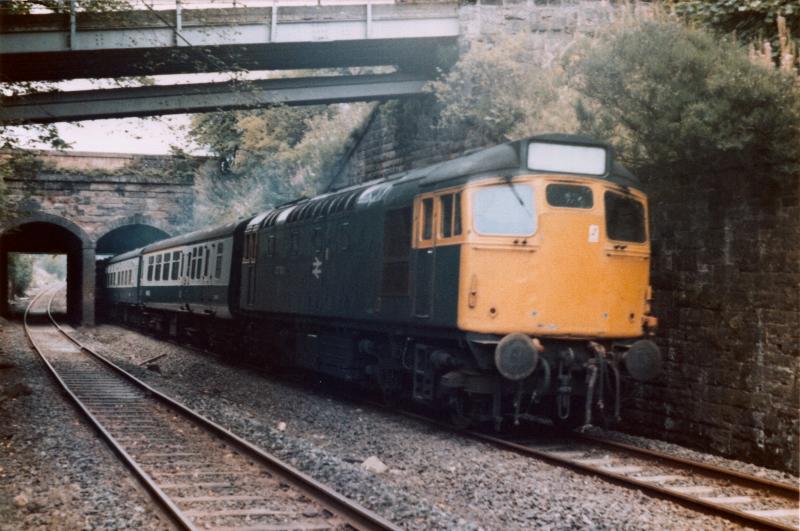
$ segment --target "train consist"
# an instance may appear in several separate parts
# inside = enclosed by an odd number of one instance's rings
[[[433,166],[278,207],[240,222],[171,238],[109,259],[103,272],[103,313],[171,335],[211,344],[214,349],[266,364],[299,366],[346,381],[379,388],[387,399],[407,398],[448,412],[457,423],[516,421],[530,415],[551,417],[556,423],[589,424],[598,412],[606,419],[619,418],[623,368],[634,380],[647,381],[660,373],[661,356],[655,344],[646,338],[654,332],[657,320],[650,315],[648,204],[638,180],[616,162],[609,146],[578,136],[547,134],[480,150]]]

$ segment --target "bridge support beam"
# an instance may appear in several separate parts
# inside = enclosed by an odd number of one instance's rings
[[[182,85],[137,87],[131,88],[46,93],[0,98],[0,123],[7,124],[43,123],[170,114],[203,112],[262,107],[281,104],[288,105],[306,105],[356,101],[382,100],[420,95],[430,76],[411,73],[294,78]]]

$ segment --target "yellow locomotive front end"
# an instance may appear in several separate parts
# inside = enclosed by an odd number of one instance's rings
[[[609,183],[588,179],[545,174],[520,176],[505,182],[491,181],[470,186],[464,197],[471,227],[461,252],[458,327],[466,331],[495,334],[524,333],[537,337],[582,338],[630,338],[642,336],[645,328],[653,323],[648,315],[650,246],[646,228],[647,204],[644,194]]]
[[[521,168],[474,176],[455,188],[443,188],[418,198],[416,212],[422,236],[426,225],[447,227],[450,219],[460,218],[457,238],[444,241],[459,246],[456,324],[465,335],[475,363],[442,375],[441,384],[457,415],[499,422],[504,415],[512,413],[516,421],[528,413],[542,414],[572,425],[589,424],[598,408],[605,418],[619,419],[623,368],[638,381],[648,381],[660,372],[661,358],[656,344],[645,338],[655,330],[656,319],[650,315],[651,289],[649,283],[650,253],[647,198],[635,178],[612,160],[611,149],[603,144],[572,137],[567,142],[542,138],[519,143]],[[465,412],[466,404],[477,405],[481,411]],[[450,201],[459,201],[457,207],[448,205]]]

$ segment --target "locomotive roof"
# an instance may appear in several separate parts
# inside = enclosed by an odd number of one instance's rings
[[[626,187],[641,188],[641,183],[634,175],[614,159],[613,148],[607,144],[582,135],[556,134],[543,134],[487,148],[477,150],[430,167],[415,170],[404,176],[401,180],[423,177],[423,186],[430,186],[444,181],[457,180],[463,176],[467,181],[471,177],[486,174],[510,175],[532,173],[559,173],[561,172],[529,170],[527,166],[527,147],[532,142],[537,142],[598,147],[605,149],[611,161],[608,171],[603,175],[597,176],[580,174],[580,175],[609,181]]]
[[[408,183],[417,182],[420,188],[433,188],[446,182],[448,186],[462,183],[479,178],[494,176],[508,176],[537,173],[576,175],[604,180],[623,186],[642,189],[638,179],[613,158],[613,149],[607,144],[582,135],[546,134],[526,138],[487,148],[478,149],[444,162],[375,180],[346,187],[310,198],[300,198],[276,207],[250,219],[248,230],[307,219],[320,217],[345,210],[350,210],[384,200],[391,201],[412,192],[410,188],[399,186]],[[602,175],[572,174],[564,172],[532,170],[528,168],[527,149],[531,142],[602,148],[606,153],[607,168]]]

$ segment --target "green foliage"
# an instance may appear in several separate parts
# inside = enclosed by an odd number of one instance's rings
[[[0,223],[7,220],[13,216],[13,212],[9,206],[9,200],[5,183],[6,179],[13,176],[16,177],[29,178],[34,176],[40,171],[44,164],[42,160],[33,152],[21,150],[8,150],[0,155]]]
[[[66,279],[66,255],[35,255],[33,262],[34,267],[40,268],[57,279],[62,281]]]
[[[454,136],[466,135],[467,143],[476,145],[497,143],[537,133],[557,131],[566,132],[574,131],[577,127],[571,103],[573,95],[557,62],[564,50],[563,46],[549,47],[534,35],[511,35],[493,42],[475,42],[447,74],[430,85],[440,105],[441,127]]]
[[[8,264],[8,275],[10,286],[10,295],[14,297],[19,297],[23,296],[30,285],[33,277],[33,256],[24,254],[14,253],[10,253]]]
[[[193,121],[191,135],[194,141],[208,148],[221,161],[218,172],[201,174],[197,180],[198,198],[194,215],[199,223],[231,221],[300,196],[313,196],[327,188],[333,176],[332,172],[339,158],[352,140],[352,133],[362,125],[371,108],[369,104],[342,104],[333,106],[277,107],[248,111],[224,112],[196,116]]]
[[[678,23],[647,21],[626,26],[592,41],[590,46],[581,47],[571,62],[570,71],[574,86],[583,97],[577,109],[583,132],[613,141],[627,164],[659,175],[688,176],[734,169],[753,178],[792,175],[797,169],[800,140],[800,97],[792,76],[752,63],[741,47],[728,39],[719,40],[699,29],[690,29]]]
[[[785,17],[788,28],[796,43],[800,43],[800,4],[795,0],[674,0],[673,5],[676,13],[690,21],[704,25],[724,33],[734,33],[744,44],[769,39],[776,54],[780,47],[777,22],[779,16]]]
[[[12,14],[26,14],[44,10],[56,13],[68,13],[70,8],[70,0],[4,0],[0,6],[1,12]],[[132,3],[126,0],[77,0],[76,4],[78,11],[85,12],[106,12],[131,8]]]

